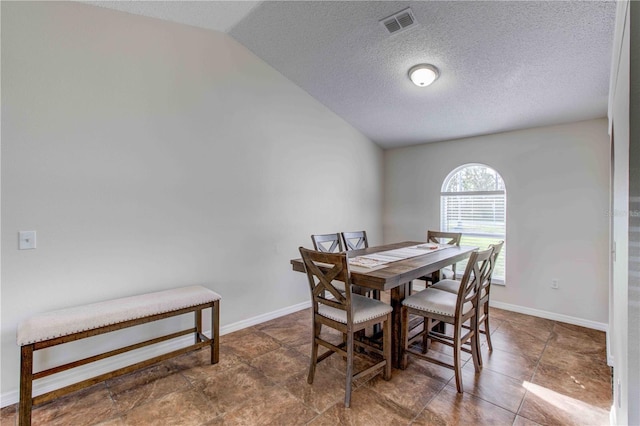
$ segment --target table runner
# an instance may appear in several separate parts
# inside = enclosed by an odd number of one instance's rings
[[[374,268],[378,268],[392,262],[403,260],[413,257],[435,252],[441,250],[452,247],[451,245],[430,243],[416,245],[397,249],[396,249],[359,256],[349,259],[350,265],[369,269]]]

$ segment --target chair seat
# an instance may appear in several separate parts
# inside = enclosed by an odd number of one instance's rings
[[[352,292],[358,293],[363,292],[366,294],[368,294],[374,290],[367,288],[356,286],[352,286]],[[345,286],[343,282],[335,281],[334,280],[333,285],[339,292],[344,293],[345,293]]]
[[[430,287],[407,298],[403,301],[403,305],[412,308],[427,312],[432,312],[436,314],[454,317],[456,311],[457,295],[449,292]],[[463,315],[470,311],[473,307],[472,302],[466,302],[463,307]]]
[[[353,322],[356,324],[368,321],[380,317],[382,317],[392,312],[392,307],[384,302],[352,293],[351,297],[353,317]],[[325,305],[320,305],[318,309],[318,313],[325,317],[344,324],[347,324],[347,318],[346,311]]]
[[[448,268],[444,268],[439,271],[440,273],[440,279],[442,280],[446,279],[453,280],[455,279],[455,275],[452,269]],[[433,280],[431,275],[427,276],[425,276],[418,278],[420,279],[428,282],[432,282]]]
[[[346,292],[345,291],[345,286],[343,282],[335,281],[332,283],[335,288],[342,293]]]
[[[444,279],[449,279],[454,280],[455,278],[453,270],[449,268],[445,268],[440,270],[441,278]]]
[[[455,294],[457,294],[459,290],[460,286],[460,281],[449,279],[444,279],[446,280],[441,280],[430,287],[436,289],[444,291]],[[487,293],[486,288],[482,288],[480,298],[483,298]]]
[[[452,279],[443,279],[432,285],[431,288],[445,291],[451,293],[457,294],[459,290],[460,286],[460,282]]]

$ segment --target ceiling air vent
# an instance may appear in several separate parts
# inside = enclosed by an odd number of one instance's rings
[[[412,27],[416,25],[416,22],[412,10],[409,8],[407,8],[393,15],[383,19],[380,22],[386,29],[390,34],[394,34],[398,32]]]

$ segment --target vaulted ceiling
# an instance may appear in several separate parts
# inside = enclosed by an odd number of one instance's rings
[[[110,2],[99,1],[91,4],[225,32],[382,147],[389,148],[589,119],[606,116],[616,5],[614,1],[432,1],[406,2],[376,1],[283,1]],[[434,64],[440,71],[440,77],[430,87],[417,87],[408,79],[408,69],[419,63]],[[411,10],[417,24],[392,34],[379,21],[407,8]]]

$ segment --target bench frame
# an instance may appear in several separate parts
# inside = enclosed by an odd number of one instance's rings
[[[59,397],[93,385],[152,365],[157,363],[207,346],[211,347],[211,365],[219,362],[219,299],[207,303],[163,313],[148,316],[54,338],[21,346],[20,400],[19,405],[19,426],[31,426],[31,417],[32,407],[45,403]],[[35,351],[78,340],[183,314],[192,312],[196,315],[194,327],[82,359],[34,373],[33,368],[33,355]],[[54,374],[150,345],[151,345],[192,333],[195,335],[195,343],[186,347],[90,378],[46,393],[35,397],[32,397],[33,381]],[[212,308],[211,321],[212,339],[202,333],[202,310]]]

